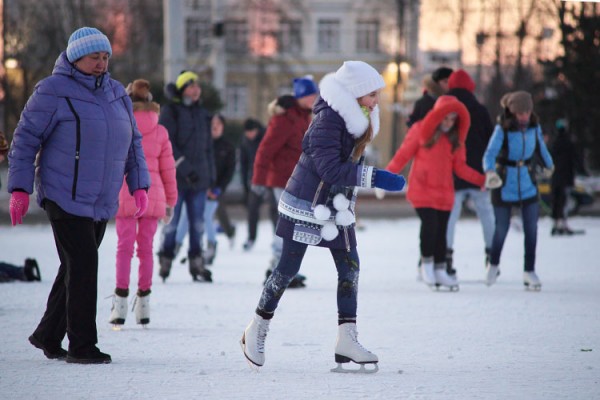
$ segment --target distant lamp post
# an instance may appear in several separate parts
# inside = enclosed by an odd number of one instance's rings
[[[393,157],[399,145],[398,132],[400,126],[399,119],[403,109],[401,102],[403,101],[403,93],[406,86],[404,82],[407,81],[411,68],[410,64],[400,55],[396,55],[395,60],[387,65],[387,74],[393,87],[393,102],[392,109],[393,113],[391,139],[390,157]]]
[[[481,87],[482,73],[482,57],[483,47],[489,35],[483,31],[479,31],[476,35],[477,57],[477,62],[476,83],[476,87],[479,88]]]

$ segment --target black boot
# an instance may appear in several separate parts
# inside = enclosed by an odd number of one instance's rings
[[[102,352],[96,347],[94,346],[88,350],[75,353],[70,352],[67,354],[66,361],[67,363],[86,364],[104,364],[111,363],[112,360],[110,355]]]
[[[27,281],[41,281],[41,276],[38,264],[36,260],[31,258],[27,258],[25,261],[24,266],[24,271],[25,277]]]
[[[211,271],[206,269],[204,265],[204,260],[201,254],[192,258],[189,258],[189,271],[194,281],[199,281],[212,282],[212,275]]]
[[[173,259],[165,256],[159,253],[159,265],[160,263],[159,276],[163,278],[163,282],[165,282],[170,273],[171,268]]]
[[[446,270],[448,275],[452,277],[456,277],[456,271],[453,267],[453,249],[447,249],[446,252]]]

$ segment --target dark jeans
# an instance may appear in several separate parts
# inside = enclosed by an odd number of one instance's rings
[[[536,201],[528,204],[524,204],[521,208],[521,214],[523,226],[524,238],[524,271],[534,271],[535,267],[537,236],[537,225],[539,213],[539,203]],[[499,207],[494,205],[496,225],[490,257],[490,263],[497,266],[500,262],[500,257],[506,237],[510,227],[510,222],[512,207],[508,206]]]
[[[282,256],[277,266],[265,284],[257,310],[271,314],[275,311],[282,296],[287,287],[299,270],[308,245],[284,238]],[[340,320],[356,318],[358,282],[360,269],[358,253],[355,247],[349,252],[344,249],[330,249],[338,274],[337,297],[338,316]]]
[[[431,208],[416,208],[415,210],[421,221],[420,236],[420,249],[422,257],[434,257],[434,263],[446,263],[446,255],[447,241],[446,236],[448,223],[450,215],[450,211],[444,211]]]
[[[55,202],[45,200],[45,209],[51,224],[58,254],[61,263],[55,280],[49,296],[45,313],[34,333],[37,339],[52,349],[58,347],[67,333],[69,341],[69,352],[73,354],[84,353],[92,349],[97,343],[96,317],[97,299],[98,250],[105,232],[107,221],[95,221],[90,218],[75,216],[64,211]]]
[[[228,214],[226,205],[223,199],[221,198],[218,203],[218,208],[217,206],[216,214],[219,224],[228,238],[234,237],[235,233],[235,226],[231,222],[230,218]]]
[[[176,237],[179,220],[181,216],[183,203],[185,203],[189,225],[189,244],[188,257],[191,259],[202,255],[202,251],[201,242],[204,231],[204,211],[206,200],[206,190],[179,190],[177,202],[173,211],[173,217],[170,223],[164,226],[162,233],[162,241],[160,247],[159,254],[172,260],[175,256]]]
[[[248,218],[248,240],[255,241],[257,236],[257,230],[259,218],[260,208],[264,201],[269,201],[269,215],[274,227],[276,226],[278,217],[277,204],[272,189],[267,189],[261,196],[249,189],[247,206]]]
[[[25,275],[23,266],[18,266],[4,262],[0,262],[0,282],[6,282],[14,280],[25,281],[27,280]]]

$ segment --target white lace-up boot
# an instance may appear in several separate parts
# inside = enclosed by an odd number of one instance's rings
[[[378,362],[378,357],[366,349],[359,343],[357,338],[358,334],[356,324],[347,322],[338,326],[338,332],[335,350],[335,361],[338,363],[345,363],[352,361],[358,364],[374,364]]]
[[[446,263],[435,267],[434,272],[435,276],[436,284],[447,288],[452,291],[456,291],[459,287],[458,282],[456,275],[452,276],[448,275],[446,267]]]
[[[433,257],[423,257],[421,264],[421,274],[423,282],[428,285],[431,286],[436,284],[436,280],[434,270],[434,264]]]
[[[541,290],[541,288],[542,284],[537,275],[534,271],[525,271],[523,275],[523,279],[526,289],[537,291]]]
[[[264,365],[265,359],[265,340],[269,329],[270,319],[266,319],[256,314],[245,330],[241,339],[241,344],[246,358],[253,364],[259,367]]]
[[[145,326],[150,322],[150,309],[149,300],[150,290],[142,291],[138,290],[136,297],[134,301],[134,305],[133,309],[136,317],[136,323]]]
[[[113,301],[111,313],[109,321],[112,324],[116,326],[124,324],[127,314],[127,297],[122,297],[117,294],[113,294]]]
[[[496,281],[499,274],[499,267],[496,265],[491,265],[489,262],[486,267],[486,271],[485,282],[487,286],[489,286],[493,285]]]

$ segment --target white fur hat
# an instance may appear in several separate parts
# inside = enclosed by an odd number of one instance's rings
[[[345,61],[343,65],[335,72],[335,79],[351,93],[355,98],[359,98],[384,87],[385,83],[382,76],[370,65],[362,61]]]

